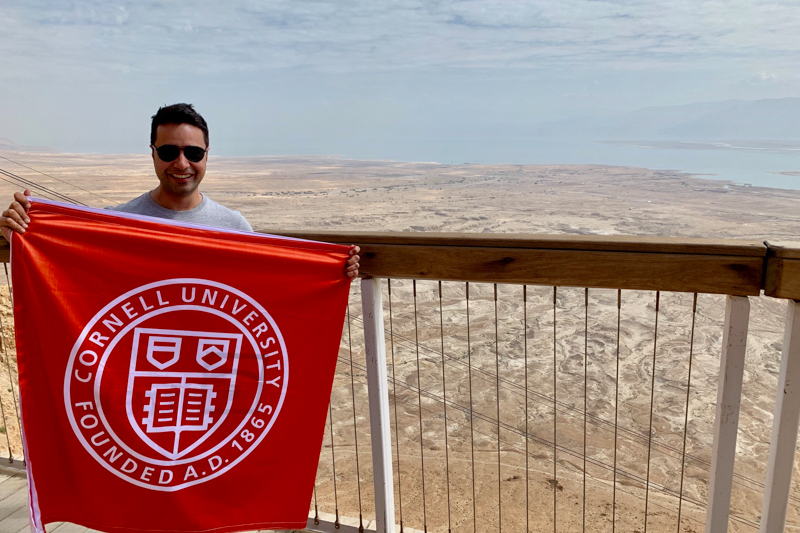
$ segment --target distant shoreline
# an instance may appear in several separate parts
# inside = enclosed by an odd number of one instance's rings
[[[800,140],[770,141],[744,140],[674,140],[668,141],[646,140],[608,140],[606,141],[596,141],[603,144],[641,148],[681,150],[722,150],[757,151],[787,153],[800,153]]]
[[[222,166],[259,166],[263,168],[276,165],[323,165],[363,167],[378,165],[392,165],[401,168],[441,168],[536,167],[571,166],[575,167],[598,166],[639,169],[643,171],[666,172],[734,185],[785,190],[800,190],[800,180],[796,179],[800,170],[800,141],[574,141],[518,139],[523,145],[510,147],[508,153],[476,154],[447,163],[435,154],[421,154],[416,160],[392,159],[377,157],[357,157],[345,154],[216,155],[213,151],[209,154],[212,173]],[[129,154],[111,154],[5,150],[0,146],[0,154],[15,162],[43,171],[79,167],[85,162],[92,161],[92,166],[111,164],[120,170],[153,172],[148,150]],[[0,168],[12,172],[23,168],[0,158]],[[514,164],[507,161],[523,161]]]

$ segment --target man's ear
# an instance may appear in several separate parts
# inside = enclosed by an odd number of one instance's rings
[[[154,145],[151,144],[150,146],[151,150],[151,156],[154,161],[156,157],[156,153]]]

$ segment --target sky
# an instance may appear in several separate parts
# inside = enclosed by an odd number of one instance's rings
[[[231,1],[155,2],[3,0],[0,4],[0,139],[21,145],[79,152],[124,153],[148,152],[150,118],[159,106],[182,101],[194,103],[210,124],[212,153],[225,155],[336,154],[353,157],[440,161],[479,149],[486,152],[527,135],[538,123],[588,114],[621,112],[640,108],[711,101],[800,97],[800,5],[797,1],[605,0],[321,1]]]

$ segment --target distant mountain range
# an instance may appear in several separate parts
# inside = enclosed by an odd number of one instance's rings
[[[19,145],[18,145],[9,139],[4,137],[0,137],[0,150],[13,150],[18,149]]]
[[[0,151],[19,152],[55,152],[56,150],[48,147],[34,146],[21,145],[6,137],[0,137]]]
[[[534,136],[571,139],[580,138],[599,140],[632,139],[671,140],[730,140],[734,139],[761,140],[789,140],[800,139],[800,98],[748,100],[696,103],[686,105],[654,107],[616,114],[583,116],[543,123],[536,126]]]

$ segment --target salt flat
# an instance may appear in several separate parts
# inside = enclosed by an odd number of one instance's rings
[[[449,465],[453,531],[473,531],[472,479],[476,479],[476,518],[478,531],[497,528],[498,478],[503,502],[502,526],[520,530],[528,517],[532,530],[552,531],[553,496],[556,492],[559,531],[582,530],[583,459],[567,452],[583,449],[584,290],[559,288],[555,313],[559,322],[557,340],[553,335],[553,288],[529,288],[528,360],[524,358],[521,287],[499,287],[499,333],[495,338],[491,285],[477,285],[471,292],[470,339],[466,333],[464,284],[443,283],[443,313],[438,315],[438,287],[433,283],[419,283],[419,326],[415,332],[410,282],[393,282],[396,379],[408,386],[397,389],[401,488],[405,525],[421,529],[424,518],[430,531],[447,531],[447,460]],[[450,165],[346,160],[333,157],[272,157],[232,158],[211,156],[203,190],[212,198],[243,213],[258,231],[290,229],[542,233],[768,239],[779,242],[797,241],[800,230],[800,191],[747,187],[668,171],[589,165]],[[647,432],[653,350],[656,354],[656,405],[651,480],[670,490],[650,490],[650,531],[675,531],[678,481],[684,417],[692,295],[662,294],[657,345],[653,333],[654,293],[625,291],[621,329],[619,425],[626,431],[617,444],[619,467],[632,475],[617,479],[617,530],[632,531],[642,528],[644,488],[636,479],[645,475],[646,457],[642,432]],[[747,530],[758,520],[783,329],[783,301],[753,297],[740,431],[731,531]],[[612,476],[600,465],[612,462],[615,377],[616,291],[591,290],[589,297],[588,411],[592,417],[586,451],[598,463],[587,466],[587,531],[611,531]],[[0,152],[52,178],[0,159],[0,167],[99,208],[128,200],[156,185],[149,156]],[[704,501],[718,366],[723,298],[699,296],[687,450],[685,495]],[[364,375],[356,366],[351,387],[348,343],[344,344],[333,397],[333,417],[339,514],[359,516],[351,395],[356,395],[361,485],[364,517],[371,516],[371,477]],[[473,375],[474,411],[490,416],[499,401],[502,408],[501,465],[498,473],[496,426],[479,419],[471,430],[469,417],[454,406],[468,406],[469,375]],[[326,435],[316,489],[321,511],[333,512],[332,460]],[[564,447],[553,473],[552,393],[559,395],[557,442]],[[701,506],[683,503],[683,530],[701,530]],[[355,362],[363,358],[357,298],[351,304]],[[415,337],[422,347],[420,384],[435,397],[417,399]],[[424,416],[422,443],[425,454],[425,518],[423,512],[419,421],[420,405]],[[1,290],[5,336],[13,345],[7,293]],[[789,512],[789,522],[800,526],[796,486]],[[524,407],[528,406],[528,432],[538,437],[525,450]],[[443,414],[441,373],[447,377],[448,415]],[[12,397],[3,394],[6,415],[15,411]],[[18,188],[2,182],[0,199]],[[448,334],[441,358],[440,321]],[[473,475],[470,444],[474,442],[476,467]],[[503,379],[499,393],[494,389],[497,376]],[[519,381],[527,366],[529,383]],[[463,366],[469,352],[473,369]],[[496,365],[495,344],[503,359]],[[525,389],[539,400],[523,398]],[[442,446],[446,427],[449,448]],[[0,377],[5,392],[9,379]],[[551,375],[559,368],[555,386]]]

